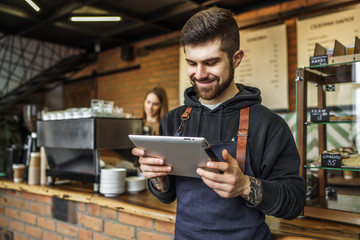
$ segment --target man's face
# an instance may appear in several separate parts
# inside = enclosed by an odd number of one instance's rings
[[[200,99],[207,100],[213,100],[222,94],[228,87],[232,81],[234,76],[234,67],[229,62],[227,54],[220,50],[220,40],[214,40],[202,45],[197,45],[185,46],[185,52],[187,64],[187,72],[191,83],[194,87]]]

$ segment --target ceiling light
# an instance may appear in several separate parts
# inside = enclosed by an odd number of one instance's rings
[[[25,0],[35,11],[39,12],[40,10],[40,8],[31,0]]]
[[[90,22],[107,21],[121,21],[121,17],[119,16],[78,16],[76,17],[70,17],[70,20],[76,22]]]

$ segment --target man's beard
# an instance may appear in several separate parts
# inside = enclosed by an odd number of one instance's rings
[[[231,69],[229,69],[229,76],[227,80],[220,84],[219,83],[219,77],[206,78],[199,80],[194,77],[190,77],[190,81],[194,88],[199,98],[205,100],[212,100],[220,96],[229,86],[233,80],[234,74],[234,70],[231,66]],[[215,81],[218,83],[216,84],[206,88],[202,87],[201,88],[195,83],[198,82],[209,82],[211,81]]]

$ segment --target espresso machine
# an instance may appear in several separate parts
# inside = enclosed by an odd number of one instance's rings
[[[37,122],[38,146],[44,146],[49,167],[46,173],[50,185],[54,183],[55,178],[80,181],[93,183],[93,188],[94,192],[99,192],[100,174],[100,157],[99,150],[103,149],[120,150],[131,153],[131,150],[134,146],[127,136],[130,134],[142,134],[143,123],[141,118],[131,118],[133,119],[121,118],[90,117],[88,118],[53,120],[40,120]]]
[[[26,167],[25,170],[24,179],[27,179],[27,169],[29,164],[31,152],[39,152],[39,149],[37,145],[37,120],[41,118],[42,105],[31,104],[27,104],[23,106],[23,117],[26,128],[28,129],[30,133],[27,137],[26,141],[26,145],[24,147],[25,154],[24,155],[24,162]]]

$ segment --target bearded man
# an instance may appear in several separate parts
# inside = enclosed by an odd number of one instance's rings
[[[186,22],[181,33],[181,42],[184,48],[188,74],[192,87],[186,89],[184,105],[169,112],[162,120],[159,131],[161,135],[172,136],[177,135],[207,138],[221,162],[208,161],[207,168],[219,171],[208,171],[201,168],[197,169],[198,178],[171,175],[172,168],[166,165],[166,159],[154,158],[146,155],[146,151],[136,148],[132,151],[134,155],[139,156],[140,169],[147,178],[150,191],[162,202],[167,203],[177,200],[177,212],[175,228],[175,239],[234,239],[239,240],[272,239],[271,233],[265,221],[265,214],[287,219],[296,218],[302,211],[305,193],[304,186],[304,179],[299,176],[300,158],[289,127],[283,119],[262,105],[259,89],[234,83],[234,69],[239,66],[244,55],[243,51],[239,49],[239,33],[236,21],[230,11],[219,8],[211,8],[197,13]],[[182,116],[187,110],[190,116],[188,120],[183,121]]]

